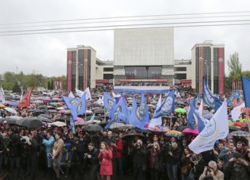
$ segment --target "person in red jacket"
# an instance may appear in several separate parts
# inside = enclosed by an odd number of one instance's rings
[[[119,172],[119,180],[122,180],[123,178],[123,172],[122,159],[123,143],[122,138],[123,134],[121,133],[119,133],[119,136],[115,139],[115,143],[113,144],[114,148],[114,152],[115,162],[116,166],[114,166],[114,174],[113,178],[116,179],[117,179],[117,175]]]
[[[101,142],[100,145],[100,151],[98,157],[101,161],[100,170],[100,175],[102,176],[102,180],[111,180],[111,176],[113,175],[112,158],[113,157],[111,149],[109,149],[109,147],[106,142]]]

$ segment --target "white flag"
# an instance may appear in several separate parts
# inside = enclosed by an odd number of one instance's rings
[[[159,116],[161,117],[151,119],[150,124],[149,122],[149,127],[154,127],[160,125],[161,127],[162,123],[162,116]],[[158,101],[158,102],[156,106],[155,112],[158,108],[160,108],[161,104],[162,104],[161,99],[161,94]]]
[[[227,111],[227,103],[225,100],[223,103],[212,118],[210,120],[203,130],[201,132],[192,142],[189,146],[190,150],[191,150],[195,153],[198,154],[205,151],[212,150],[216,141],[220,139],[226,138],[229,132],[228,118]]]
[[[103,105],[104,103],[103,98],[104,97],[100,98],[95,102],[98,104]]]
[[[91,100],[92,100],[91,93],[90,94],[90,89],[88,88],[86,88],[84,92],[85,94],[86,92],[86,100],[90,99]]]
[[[0,93],[0,100],[3,102],[1,103],[5,103],[5,96],[3,88],[1,86]]]
[[[69,95],[67,96],[70,97],[75,98],[74,94],[70,91]]]
[[[245,107],[245,103],[242,104],[236,107],[231,111],[231,115],[233,120],[238,120],[240,115],[241,115],[242,111],[241,113],[241,108],[244,108]]]
[[[92,100],[91,95],[89,88],[86,88],[85,91],[83,91],[76,89],[76,94],[80,97],[81,97],[85,94],[83,93],[86,93],[86,100],[90,99],[91,100]]]

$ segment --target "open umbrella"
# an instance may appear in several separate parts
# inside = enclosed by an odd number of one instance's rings
[[[75,121],[75,126],[81,126],[91,124],[91,122],[87,121]]]
[[[88,105],[88,107],[92,108],[95,107],[103,107],[99,104],[96,103]]]
[[[49,120],[50,116],[46,114],[41,114],[37,117],[41,117],[48,118]]]
[[[230,133],[230,135],[240,137],[248,137],[249,136],[249,132],[238,130],[239,131],[234,131]]]
[[[13,114],[17,114],[17,111],[12,108],[6,107],[4,109],[9,112]]]
[[[7,124],[16,124],[16,123],[19,119],[12,118],[8,117],[9,118],[1,118],[0,120],[0,124],[6,123]]]
[[[5,106],[2,104],[0,104],[0,108],[4,108]]]
[[[26,127],[30,128],[34,128],[41,127],[43,125],[42,122],[42,121],[35,117],[25,117],[27,118],[23,118],[16,122],[17,125]]]
[[[123,135],[122,139],[123,138],[124,139],[125,138],[129,138],[137,136],[142,137],[144,137],[144,135],[139,133],[133,132],[134,133],[130,133]]]
[[[174,110],[176,111],[174,112],[181,113],[186,113],[186,110],[182,108],[178,108]]]
[[[104,129],[99,125],[95,124],[90,124],[86,126],[85,126],[82,128],[83,130],[91,132],[92,131],[100,131]]]
[[[180,132],[178,131],[172,130],[167,132],[166,131],[165,136],[172,137],[180,137],[184,135]]]
[[[104,109],[99,109],[95,111],[94,110],[94,114],[104,114]]]
[[[83,119],[79,117],[78,116],[75,120],[75,121],[80,122],[84,122],[84,119]]]
[[[10,101],[9,106],[18,106],[18,102],[11,102]]]
[[[56,121],[60,121],[63,122],[71,120],[70,119],[66,117],[59,117],[54,120]]]
[[[110,129],[121,129],[119,128],[124,126],[124,123],[115,122],[111,124],[109,128]]]
[[[40,121],[48,123],[52,123],[52,120],[49,119],[44,117],[37,117]]]
[[[58,121],[56,122],[50,123],[50,126],[61,127],[63,127],[67,125],[63,122]]]
[[[184,134],[188,134],[197,136],[199,133],[198,129],[186,128],[181,132]]]

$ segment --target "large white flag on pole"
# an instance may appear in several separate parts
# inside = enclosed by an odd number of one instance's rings
[[[154,127],[160,125],[161,127],[162,123],[162,116],[161,116],[157,118],[152,118],[149,124],[149,127]],[[156,106],[156,107],[155,111],[160,108],[161,104],[162,104],[161,99],[161,94],[158,101],[158,102]]]
[[[201,132],[192,142],[189,146],[189,147],[194,153],[198,154],[205,151],[212,150],[216,141],[220,139],[226,138],[229,132],[228,118],[227,111],[227,103],[225,100],[222,105],[220,107],[215,114],[206,125],[204,129]]]

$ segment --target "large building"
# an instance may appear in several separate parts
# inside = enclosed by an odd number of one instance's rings
[[[142,28],[138,29],[122,29],[114,31],[114,85],[150,85],[173,84],[174,74],[174,32],[173,28]]]
[[[206,76],[208,85],[212,92],[218,94],[224,94],[224,74],[225,70],[224,49],[224,45],[222,44],[213,44],[213,41],[204,41],[204,43],[199,44],[195,44],[193,48],[192,49],[192,88],[194,89],[201,94],[202,94],[203,90],[203,76]]]
[[[76,48],[68,48],[67,51],[67,90],[69,91],[73,91],[76,89],[85,90],[87,87],[94,88],[96,87],[96,84],[108,84],[113,83],[113,61],[100,61],[100,60],[96,58],[96,50],[89,46],[78,45]]]
[[[192,61],[190,60],[186,60],[183,59],[179,60],[174,60],[174,70],[175,74],[174,83],[176,85],[182,85],[191,86],[192,82]]]

